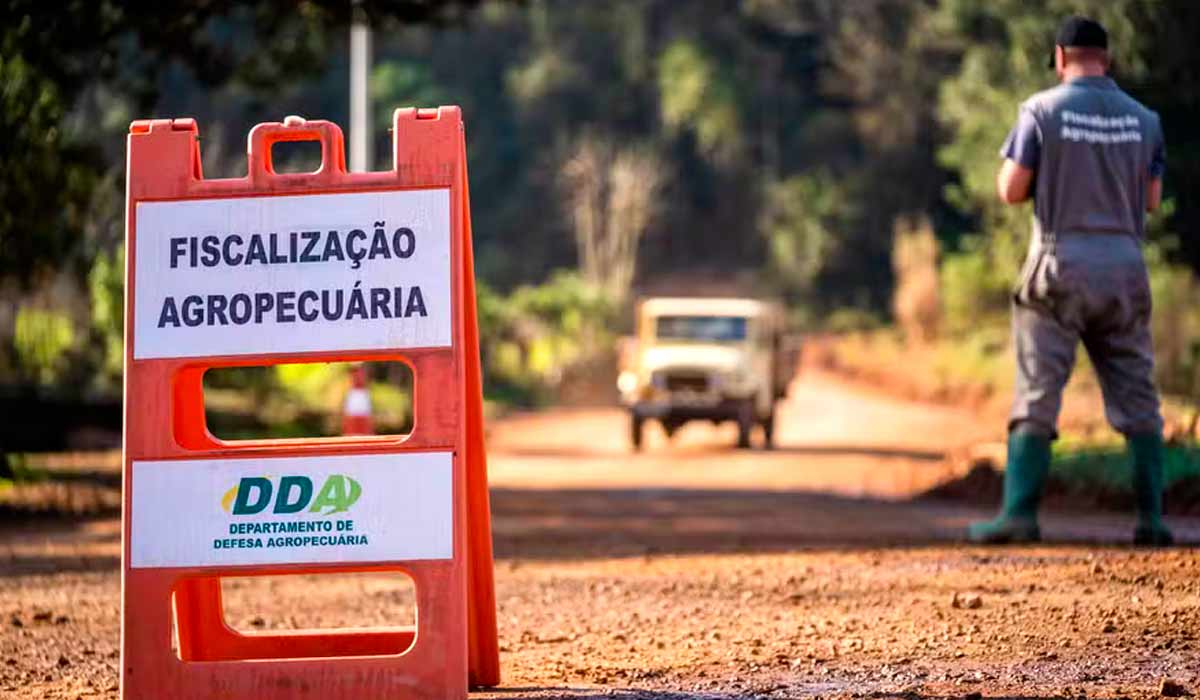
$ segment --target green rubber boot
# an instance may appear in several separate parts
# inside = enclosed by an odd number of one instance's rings
[[[990,521],[973,523],[968,529],[968,538],[971,542],[983,544],[1000,544],[1036,542],[1040,540],[1040,530],[1037,523],[1037,512],[1043,488],[1049,468],[1051,453],[1051,437],[1019,424],[1009,435],[1002,510],[998,517]]]
[[[1133,481],[1137,512],[1137,522],[1134,533],[1134,544],[1141,546],[1168,546],[1173,544],[1173,536],[1162,520],[1162,505],[1164,485],[1163,463],[1165,449],[1161,433],[1145,433],[1126,436],[1133,459]]]

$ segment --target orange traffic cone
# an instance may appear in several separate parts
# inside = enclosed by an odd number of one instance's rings
[[[346,396],[343,408],[342,435],[370,435],[374,433],[370,395],[367,385],[366,372],[363,364],[357,364],[352,371],[352,386]]]

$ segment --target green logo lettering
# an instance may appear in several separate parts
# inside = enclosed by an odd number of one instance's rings
[[[345,512],[358,501],[363,490],[358,482],[345,475],[335,474],[327,477],[314,500],[314,483],[310,477],[299,475],[284,476],[279,479],[277,489],[270,477],[245,477],[224,493],[221,499],[221,508],[233,515],[255,515],[265,512],[274,499],[273,513],[284,515],[302,513],[307,508],[308,512],[329,515]]]
[[[359,498],[361,494],[361,487],[358,482],[346,476],[334,474],[328,478],[313,503],[310,512],[328,515],[347,511]]]
[[[233,515],[249,515],[258,513],[264,510],[270,502],[273,489],[271,482],[267,478],[257,477],[245,477],[240,480],[232,511]],[[256,500],[251,501],[252,493],[256,495]]]
[[[273,512],[277,514],[287,514],[300,512],[311,500],[313,488],[312,481],[304,476],[285,476],[280,481],[278,494]],[[295,499],[291,496],[296,493]]]

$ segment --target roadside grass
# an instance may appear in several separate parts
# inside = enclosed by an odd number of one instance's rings
[[[905,386],[908,394],[934,399],[951,399],[961,396],[978,398],[1001,397],[1006,401],[1013,388],[1015,359],[1011,348],[1009,327],[1003,319],[981,319],[976,329],[969,333],[943,337],[933,342],[914,344],[908,342],[901,331],[893,327],[856,332],[837,337],[834,346],[837,368],[866,377],[880,377]],[[1094,371],[1085,352],[1080,349],[1067,391],[1092,390],[1098,387]]]
[[[1123,442],[1105,440],[1098,444],[1088,442],[1078,437],[1066,436],[1055,445],[1050,474],[1069,486],[1096,486],[1116,492],[1127,492],[1132,490],[1132,463]],[[1171,444],[1167,446],[1164,464],[1164,482],[1166,486],[1192,479],[1200,479],[1200,445],[1192,444]]]
[[[1007,327],[993,322],[981,324],[978,331],[962,337],[946,338],[928,343],[910,344],[898,328],[884,328],[853,332],[835,339],[834,350],[836,368],[864,378],[881,380],[884,385],[918,398],[941,400],[963,397],[985,399],[1011,390],[1013,380],[1012,357],[1007,340]]]
[[[11,469],[11,478],[0,479],[0,521],[33,517],[84,517],[119,513],[121,502],[121,452],[117,450],[91,450],[93,451],[20,453],[6,455],[6,462]]]
[[[898,328],[888,327],[852,332],[834,336],[830,348],[833,370],[869,380],[881,387],[913,398],[954,403],[971,403],[994,398],[1006,406],[1012,393],[1015,377],[1015,363],[1008,324],[1002,318],[982,318],[972,332],[944,336],[929,343],[910,343]],[[1068,434],[1077,429],[1086,434],[1086,442],[1098,446],[1106,439],[1098,379],[1086,353],[1079,347],[1071,379],[1065,391],[1063,431]],[[1163,394],[1163,410],[1169,424],[1185,422],[1197,409],[1194,401],[1182,396]]]
[[[43,467],[37,465],[36,458],[31,459],[31,455],[23,453],[8,453],[0,456],[6,461],[6,469],[3,470],[4,476],[0,477],[0,491],[8,490],[19,484],[28,484],[48,480],[51,475],[49,471]]]

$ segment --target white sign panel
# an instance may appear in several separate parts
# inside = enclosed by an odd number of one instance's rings
[[[132,466],[132,490],[130,559],[132,568],[314,563],[378,562],[450,559],[453,555],[453,496],[452,453],[195,460],[135,461]]]
[[[240,198],[137,203],[134,359],[293,352],[443,347],[451,345],[450,193],[449,189]]]

